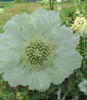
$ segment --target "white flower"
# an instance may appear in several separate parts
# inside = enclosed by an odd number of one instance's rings
[[[80,10],[78,9],[76,9],[76,14],[80,15],[78,14],[80,14]]]
[[[82,36],[87,36],[87,22],[85,18],[83,17],[77,17],[74,22],[74,25],[73,23],[71,29],[75,31],[76,32],[77,32]]]
[[[0,14],[4,14],[5,13],[5,9],[4,8],[0,8]]]
[[[61,0],[57,0],[58,3],[62,1]]]
[[[65,78],[66,78],[76,69],[80,67],[82,58],[78,52],[75,49],[79,43],[79,36],[75,34],[75,36],[71,30],[64,26],[57,27],[59,24],[59,19],[58,12],[52,11],[47,11],[43,9],[42,9],[34,11],[31,15],[24,14],[20,15],[13,16],[10,21],[8,21],[4,28],[5,33],[1,34],[0,37],[0,72],[4,72],[3,78],[7,81],[8,81],[11,86],[23,85],[24,86],[29,85],[29,89],[33,90],[35,89],[41,91],[48,89],[51,83],[59,85],[57,84],[59,84],[63,82]]]
[[[61,88],[59,88],[57,92],[57,100],[60,100],[61,96]]]
[[[83,92],[86,96],[87,94],[87,80],[82,81],[79,85],[78,85],[81,92]]]

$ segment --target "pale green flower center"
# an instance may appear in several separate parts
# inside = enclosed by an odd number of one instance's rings
[[[49,54],[49,49],[48,45],[44,42],[40,41],[33,41],[35,42],[31,42],[29,45],[28,47],[27,45],[26,52],[28,60],[30,63],[35,65],[36,64],[42,65],[45,61],[47,61]]]

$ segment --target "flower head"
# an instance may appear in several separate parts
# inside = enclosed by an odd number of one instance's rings
[[[79,15],[80,14],[80,10],[78,9],[76,9],[76,14]]]
[[[17,15],[11,18],[11,20],[7,22],[4,28],[5,33],[1,34],[0,37],[0,72],[4,72],[3,78],[7,81],[8,81],[11,86],[23,85],[24,86],[29,85],[29,89],[33,90],[35,89],[41,91],[48,89],[51,83],[59,85],[57,84],[59,84],[63,82],[65,78],[67,78],[74,70],[75,69],[79,68],[81,64],[81,60],[82,58],[79,53],[75,49],[79,43],[79,36],[75,34],[73,34],[73,32],[65,26],[57,26],[60,25],[58,12],[52,11],[47,11],[43,9],[40,9],[35,11],[30,15],[25,14],[19,15]]]
[[[78,85],[81,92],[83,92],[86,96],[87,94],[87,80],[82,81],[79,85]]]
[[[83,35],[87,36],[87,22],[85,18],[83,17],[77,17],[74,22],[74,25],[73,23],[71,29],[76,32],[78,32],[81,36],[85,36]]]

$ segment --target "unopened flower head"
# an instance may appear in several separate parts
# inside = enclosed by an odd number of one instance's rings
[[[83,17],[77,17],[74,22],[74,25],[73,23],[71,29],[76,32],[78,32],[81,36],[85,36],[83,35],[87,36],[87,20]]]
[[[78,85],[81,92],[83,92],[86,96],[87,94],[87,80],[82,81],[79,85]]]
[[[59,85],[57,84],[59,84],[63,82],[65,78],[66,78],[76,69],[80,67],[82,58],[79,53],[75,49],[79,43],[79,37],[77,34],[73,34],[73,33],[70,29],[65,26],[59,26],[60,24],[59,16],[58,12],[54,11],[48,11],[44,9],[38,9],[40,10],[35,10],[31,15],[25,14],[17,15],[12,17],[10,21],[8,21],[4,27],[4,29],[5,33],[1,34],[0,37],[0,72],[4,72],[3,76],[4,80],[8,81],[11,86],[16,86],[21,85],[26,86],[28,85],[31,90],[35,90],[43,91],[49,88],[51,83]]]

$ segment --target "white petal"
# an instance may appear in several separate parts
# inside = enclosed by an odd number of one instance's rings
[[[47,73],[43,72],[35,72],[37,73],[33,73],[32,72],[31,77],[30,81],[31,79],[30,84],[30,89],[33,90],[35,89],[40,91],[44,91],[48,89],[50,85],[51,81],[49,75]]]
[[[34,11],[31,16],[31,19],[30,19],[34,27],[35,32],[38,34],[46,34],[46,33],[51,27],[52,29],[52,25],[53,26],[58,23],[59,23],[59,14],[57,12],[53,11],[49,11],[49,12],[43,9],[39,9],[39,10]]]
[[[29,36],[29,32],[28,35],[26,32],[22,31],[25,27],[26,25],[26,17],[29,17],[26,13],[25,14],[17,15],[13,16],[10,21],[7,22],[3,29],[4,29],[4,31],[11,35],[15,38],[16,36],[16,39],[21,39],[19,40],[23,39],[21,40],[27,40],[25,39]],[[28,21],[28,23],[29,23],[29,22]]]
[[[71,73],[70,72],[66,72],[60,68],[58,67],[55,67],[47,69],[47,71],[52,80],[52,83],[57,84],[57,85],[62,83],[66,77],[67,78]]]
[[[20,59],[20,55],[16,52],[9,50],[11,51],[8,50],[6,51],[4,51],[0,52],[0,73],[10,70],[10,68],[11,68],[17,64],[19,63]]]
[[[60,46],[65,46],[67,48],[69,46],[72,46],[74,49],[79,43],[79,38],[80,36],[75,34],[75,36],[73,33],[70,29],[65,26],[61,26],[57,27],[55,24],[54,27],[50,28],[48,32],[47,31],[47,36],[53,41],[55,46],[59,46],[57,47],[60,48]],[[71,45],[71,44],[72,44],[73,45]]]
[[[7,80],[11,86],[20,85],[26,86],[29,85],[29,89],[31,90],[35,89],[41,91],[43,91],[49,88],[51,80],[50,79],[50,78],[46,72],[32,72],[27,70],[26,68],[19,65],[19,66],[16,67],[14,66],[15,67],[6,72],[5,73],[3,76],[5,80]]]
[[[0,34],[0,49],[1,51],[5,50],[14,49],[12,48],[17,49],[19,49],[17,48],[21,45],[22,41],[18,40],[20,39],[16,40],[18,39],[14,37],[13,39],[10,35],[7,34],[9,33],[2,33],[4,34]]]

